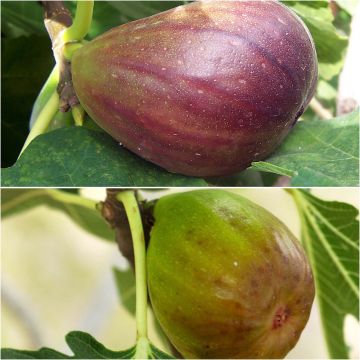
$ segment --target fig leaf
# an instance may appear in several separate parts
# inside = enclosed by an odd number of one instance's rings
[[[73,351],[74,355],[70,356],[49,348],[42,348],[36,351],[18,350],[5,348],[1,350],[1,358],[4,359],[102,359],[129,359],[133,358],[136,349],[136,345],[127,350],[121,351],[113,351],[106,348],[89,334],[79,331],[73,331],[66,335],[66,341],[72,351]],[[164,353],[151,344],[150,347],[149,359],[169,359],[173,357]]]
[[[134,271],[130,268],[126,270],[122,270],[117,268],[113,268],[113,273],[115,280],[118,292],[119,297],[122,304],[125,308],[131,315],[135,315],[135,300],[136,296],[135,279]]]
[[[291,184],[294,186],[355,186],[358,184],[359,174],[358,158],[359,150],[359,113],[358,110],[353,113],[326,121],[322,120],[314,121],[303,121],[299,122],[291,133],[274,154],[265,161],[256,162],[252,163],[252,169],[280,174],[292,177]]]
[[[2,186],[51,186],[56,187],[75,186],[206,186],[206,181],[170,173],[146,161],[122,148],[108,135],[102,132],[78,127],[70,127],[60,129],[41,135],[32,141],[14,166],[2,170]]]
[[[6,32],[5,34],[6,36],[13,35],[10,37],[15,37],[21,35],[29,36],[29,34],[46,35],[46,29],[43,22],[43,10],[39,3],[27,1],[17,2],[7,1],[1,3],[1,13],[2,23],[5,24],[12,29],[11,33]]]
[[[153,15],[158,12],[164,11],[182,4],[184,3],[181,1],[171,1],[115,1],[98,1],[94,7],[93,19],[91,28],[88,35],[90,39],[95,37],[116,26],[118,26],[124,23]],[[66,5],[74,12],[76,7],[70,3]]]
[[[343,329],[345,316],[349,313],[359,320],[359,223],[356,219],[358,215],[358,210],[349,204],[333,201],[323,201],[303,190],[289,190],[294,199],[301,217],[302,241],[307,252],[313,269],[325,338],[328,346],[330,358],[349,358],[349,347],[345,342]]]
[[[106,223],[103,219],[100,213],[96,208],[96,201],[82,197],[77,190],[75,191],[51,189],[2,189],[1,208],[1,214],[2,218],[20,213],[40,205],[45,205],[49,207],[63,212],[79,226],[86,231],[102,239],[114,241],[115,236],[114,232]]]
[[[314,41],[317,53],[319,64],[319,76],[329,81],[331,78],[339,73],[342,67],[345,54],[345,50],[347,46],[347,37],[339,33],[333,23],[334,18],[326,1],[321,2],[319,1],[314,2],[312,1],[307,2],[301,1],[285,1],[286,5],[294,11],[299,16],[300,16],[309,29]]]

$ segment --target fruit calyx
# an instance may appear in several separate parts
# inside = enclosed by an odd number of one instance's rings
[[[289,317],[290,313],[289,309],[285,306],[281,306],[283,307],[279,307],[275,314],[273,318],[272,327],[274,330],[282,327],[287,321]]]

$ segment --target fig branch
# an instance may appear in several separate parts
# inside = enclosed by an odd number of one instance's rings
[[[19,156],[20,156],[32,140],[38,136],[44,133],[48,127],[52,119],[56,113],[58,108],[59,102],[59,97],[56,91],[54,91],[45,105],[39,114],[26,140],[21,151]]]
[[[44,17],[44,22],[52,43],[52,47],[59,73],[59,80],[57,88],[57,91],[59,95],[59,103],[57,106],[62,111],[66,111],[70,108],[64,103],[68,104],[70,98],[73,99],[75,95],[71,85],[71,77],[70,64],[63,55],[64,47],[64,43],[62,40],[62,35],[72,24],[72,19],[69,10],[64,6],[63,1],[42,1],[41,3],[45,10]],[[75,106],[76,101],[72,100]]]
[[[65,112],[71,108],[74,119],[75,125],[82,125],[84,112],[80,105],[72,85],[72,81],[70,63],[71,56],[78,48],[82,46],[81,42],[86,35],[90,27],[92,17],[94,1],[78,1],[75,18],[73,23],[70,12],[64,5],[63,1],[41,1],[40,3],[44,9],[44,22],[50,38],[56,63],[52,74],[49,78],[54,78],[54,72],[59,72],[59,78],[57,88],[49,97],[36,119],[20,153],[20,156],[30,142],[40,134],[45,133],[53,117],[58,110]]]
[[[146,251],[145,240],[140,211],[134,191],[128,190],[129,191],[118,192],[117,197],[118,201],[122,202],[125,208],[131,231],[134,251],[135,265],[136,293],[136,314],[137,336],[137,341],[136,352],[134,358],[139,359],[143,359],[148,357],[149,347],[149,341],[147,335],[147,291],[146,268]]]
[[[90,28],[93,13],[93,9],[94,1],[92,0],[86,1],[77,1],[77,7],[76,14],[72,25],[63,32],[62,36],[62,40],[64,44],[74,42],[78,42],[82,41],[87,34]]]
[[[331,112],[331,111],[324,107],[319,100],[318,100],[314,97],[311,101],[309,105],[310,107],[319,118],[323,120],[328,120],[333,118],[334,116]]]

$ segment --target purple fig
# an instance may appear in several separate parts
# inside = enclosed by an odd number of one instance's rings
[[[209,1],[191,3],[153,16],[116,27],[88,43],[74,54],[72,62],[72,72],[74,88],[81,103],[90,116],[108,133],[127,148],[140,156],[173,172],[195,176],[216,176],[230,174],[248,167],[253,162],[268,157],[287,135],[307,106],[315,91],[317,80],[317,62],[315,48],[310,34],[303,22],[287,7],[275,1]]]
[[[154,225],[151,231],[147,257],[148,283],[151,302],[156,316],[170,341],[185,358],[283,358],[296,344],[309,316],[314,297],[314,283],[311,269],[301,245],[284,224],[263,208],[238,195],[221,190],[197,190],[162,197],[156,204],[154,210]]]

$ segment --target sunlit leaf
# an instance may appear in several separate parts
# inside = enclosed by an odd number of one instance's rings
[[[84,332],[74,331],[66,335],[65,339],[74,355],[67,355],[48,348],[42,348],[36,351],[19,350],[6,348],[1,350],[1,358],[4,359],[131,359],[134,357],[136,350],[136,345],[129,349],[124,351],[113,351],[108,349],[96,340],[90,335]],[[168,359],[172,358],[171,356],[166,354],[151,344],[149,344],[148,353],[148,359]]]
[[[356,111],[351,114],[325,121],[324,120],[299,122],[291,133],[277,150],[265,161],[256,162],[252,163],[252,169],[271,172],[292,177],[291,184],[294,186],[356,186],[359,181],[359,112]]]
[[[40,205],[44,205],[61,211],[68,215],[70,219],[85,230],[103,239],[114,241],[115,237],[114,232],[108,225],[102,217],[100,213],[96,208],[96,201],[84,198],[77,192],[70,192],[62,190],[50,189],[45,188],[43,189],[2,189],[1,196],[1,212],[2,218],[20,213]]]
[[[325,337],[331,358],[342,359],[349,357],[349,350],[344,338],[344,318],[349,313],[359,320],[359,233],[358,210],[346,203],[325,201],[319,199],[304,190],[290,190],[296,203],[301,219],[302,240],[310,259],[314,274],[318,299]]]
[[[102,132],[90,130],[83,127],[70,127],[56,130],[39,136],[33,140],[13,167],[2,170],[2,186],[46,186],[61,187],[68,186],[72,187],[91,186],[198,186],[206,185],[205,180],[193,178],[171,173],[151,163],[146,161],[122,147],[108,135]]]

